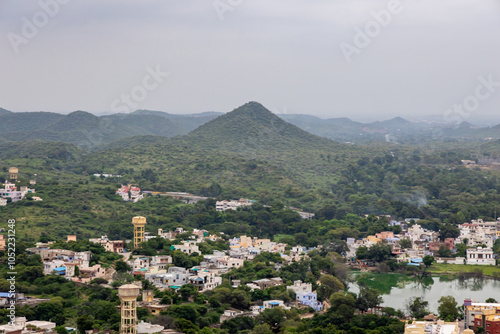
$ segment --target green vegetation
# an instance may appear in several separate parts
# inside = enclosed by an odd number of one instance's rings
[[[449,264],[441,263],[443,264],[434,263],[429,269],[428,271],[433,274],[440,275],[457,275],[461,273],[474,273],[479,271],[483,274],[487,276],[494,277],[500,277],[500,267],[495,266],[473,265],[463,265]]]
[[[187,254],[170,249],[187,234],[173,241],[157,238],[145,242],[133,253],[145,255],[167,254],[172,256],[174,265],[189,267],[201,263],[203,254],[228,248],[228,238],[243,234],[306,247],[323,246],[308,253],[309,258],[285,266],[275,254],[265,253],[224,275],[224,284],[213,291],[199,293],[189,284],[176,291],[154,291],[155,297],[170,307],[157,317],[150,317],[145,309],[139,309],[139,319],[152,321],[188,333],[402,333],[403,325],[397,318],[400,311],[387,309],[383,317],[362,313],[380,304],[381,299],[368,275],[358,278],[361,287],[358,295],[343,292],[350,275],[341,258],[347,251],[346,238],[359,238],[385,231],[400,232],[400,226],[389,227],[389,219],[375,215],[390,215],[394,218],[422,218],[418,223],[427,229],[441,232],[441,239],[458,236],[457,225],[473,219],[493,220],[500,197],[499,171],[464,168],[460,160],[481,158],[475,154],[496,158],[500,148],[500,142],[476,143],[436,143],[432,147],[375,142],[360,146],[340,144],[310,134],[282,120],[257,103],[253,102],[215,119],[213,113],[188,122],[174,115],[143,111],[123,116],[96,117],[81,111],[67,115],[39,114],[40,122],[28,120],[28,115],[1,112],[0,123],[22,129],[0,142],[0,182],[4,182],[10,165],[20,169],[18,186],[26,185],[37,174],[36,194],[29,194],[25,200],[0,207],[0,216],[16,219],[18,288],[22,293],[50,299],[36,307],[20,307],[18,314],[34,319],[55,321],[62,333],[62,325],[77,327],[80,332],[92,328],[116,330],[119,325],[116,286],[142,278],[129,275],[130,267],[117,256],[85,240],[105,234],[112,240],[126,240],[132,237],[131,218],[138,215],[147,217],[146,231],[156,234],[158,227],[168,231],[178,227],[204,229],[221,236],[220,241],[200,243],[200,254]],[[97,280],[83,287],[56,276],[44,276],[39,257],[23,255],[23,250],[35,241],[59,240],[53,247],[92,252],[94,262],[117,271],[111,288],[100,285],[108,282]],[[217,328],[221,314],[230,307],[245,311],[253,304],[269,299],[294,300],[294,295],[281,286],[251,293],[246,287],[232,288],[228,280],[240,279],[243,283],[277,276],[289,285],[296,279],[311,283],[321,301],[329,301],[333,308],[309,319],[301,318],[301,312],[278,309],[267,310],[255,318],[242,317],[225,321]],[[426,274],[484,275],[500,277],[500,268],[436,264],[431,257],[425,259],[426,268],[412,268],[396,263],[388,245],[380,244],[369,248],[359,247],[357,257],[376,263],[378,272],[395,271],[419,275],[425,285]],[[115,193],[120,185],[130,183],[155,192],[176,191],[211,197],[195,204],[187,204],[167,196],[149,195],[137,203],[126,203]],[[255,201],[254,205],[234,211],[216,212],[215,200],[249,198]],[[440,313],[449,320],[455,317],[452,300],[442,299]],[[411,313],[420,316],[426,312],[425,300],[413,300]],[[382,283],[382,293],[395,281],[410,278],[392,273]],[[304,221],[290,206],[315,213],[314,219]],[[183,137],[165,138],[186,132],[205,122],[203,126]],[[7,287],[6,272],[0,271],[0,286]],[[118,174],[123,177],[94,177],[94,173]],[[66,235],[78,236],[78,242],[65,243]],[[443,247],[438,253],[443,256],[453,255]],[[402,120],[395,119],[388,126],[401,126]],[[458,255],[464,255],[466,244],[457,248]],[[404,240],[401,247],[411,248],[411,241]],[[0,312],[0,320],[7,321],[5,310]],[[34,195],[41,197],[43,202],[31,200]],[[164,136],[129,137],[143,134]],[[493,250],[500,253],[500,241]],[[142,281],[143,287],[150,287],[150,283]]]

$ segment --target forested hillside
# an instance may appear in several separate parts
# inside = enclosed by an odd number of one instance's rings
[[[168,225],[205,226],[231,234],[237,231],[270,235],[293,235],[301,232],[283,217],[279,216],[263,230],[257,229],[246,219],[211,212],[206,205],[192,211],[192,206],[161,198],[148,197],[139,203],[126,203],[114,192],[121,184],[138,184],[143,190],[184,192],[221,199],[249,198],[265,205],[292,206],[317,214],[316,219],[311,222],[308,233],[318,239],[322,232],[314,226],[322,226],[324,220],[338,219],[334,225],[360,229],[347,220],[348,215],[389,214],[396,218],[425,218],[429,227],[437,229],[442,224],[456,224],[479,218],[494,220],[500,188],[497,169],[464,168],[460,160],[476,158],[479,151],[485,157],[497,157],[499,150],[499,142],[465,145],[437,142],[432,147],[378,143],[362,146],[341,144],[309,134],[281,120],[257,103],[250,103],[204,125],[187,136],[170,139],[156,136],[137,137],[119,140],[98,151],[89,152],[74,145],[44,141],[7,142],[0,145],[1,181],[6,177],[8,167],[15,166],[20,169],[20,185],[27,185],[30,178],[37,174],[37,195],[43,198],[43,202],[21,201],[0,208],[1,217],[17,217],[24,222],[19,228],[26,237],[39,237],[42,232],[59,237],[69,234],[80,234],[88,237],[106,233],[119,237],[128,237],[130,217],[138,213],[152,218],[151,229]],[[121,174],[121,178],[95,178],[94,173]],[[224,222],[227,229],[209,225]],[[79,116],[92,120],[87,114]]]

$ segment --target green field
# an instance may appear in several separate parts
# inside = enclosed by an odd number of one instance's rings
[[[480,270],[482,271],[484,275],[491,276],[500,276],[500,267],[496,266],[471,265],[442,264],[434,263],[428,270],[430,273],[438,275],[451,274],[453,275],[461,273],[472,272]]]

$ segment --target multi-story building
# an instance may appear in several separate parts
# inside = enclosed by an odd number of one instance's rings
[[[182,228],[176,228],[176,230],[174,231],[170,231],[166,232],[162,230],[164,229],[159,228],[161,229],[158,229],[158,236],[166,239],[173,240],[175,239],[177,235],[187,232]]]
[[[124,251],[124,242],[121,240],[115,240],[113,241],[108,239],[107,235],[102,235],[101,238],[93,238],[88,240],[91,242],[96,243],[101,245],[106,249],[104,250],[109,251],[117,253],[123,253]]]
[[[476,333],[479,328],[483,328],[483,333],[492,334],[500,334],[500,314],[497,314],[495,309],[488,309],[482,311],[480,315],[476,315],[473,320],[474,320],[474,330]]]
[[[116,194],[120,195],[124,201],[130,201],[135,203],[136,202],[144,198],[144,196],[141,192],[140,188],[136,186],[128,185],[126,186],[122,185],[116,192]]]
[[[7,199],[9,198],[14,202],[22,200],[28,193],[35,193],[35,190],[24,186],[20,187],[20,188],[19,192],[15,184],[8,181],[7,180],[4,184],[4,189],[0,189],[0,195],[3,199]]]
[[[222,284],[222,277],[218,276],[212,271],[205,270],[203,271],[198,271],[197,275],[194,275],[189,278],[190,281],[199,292],[203,292],[209,290],[211,290],[218,286]]]
[[[179,250],[187,254],[191,254],[196,252],[196,253],[200,254],[199,248],[198,247],[195,242],[191,241],[182,241],[184,242],[180,245],[173,245],[172,248],[173,246],[175,250]]]
[[[307,293],[312,292],[312,284],[310,283],[304,283],[300,280],[296,280],[292,286],[287,286],[287,291],[289,290],[293,290],[296,294],[301,293]]]
[[[296,300],[302,304],[310,307],[317,311],[321,311],[323,309],[323,305],[322,303],[317,301],[317,296],[316,292],[298,292],[300,293],[296,293]]]
[[[142,256],[139,257],[130,259],[129,262],[130,265],[133,271],[138,271],[142,269],[148,269],[150,266],[150,258]]]
[[[157,267],[160,270],[164,269],[170,265],[171,263],[172,265],[172,257],[167,255],[156,255],[158,256],[153,256],[151,259],[151,266]]]
[[[179,267],[170,267],[167,272],[161,272],[146,274],[145,277],[155,285],[159,288],[165,288],[178,287],[183,285],[189,283],[189,279],[190,275],[187,269]]]
[[[464,327],[469,329],[474,328],[475,324],[475,320],[477,316],[487,315],[498,314],[500,315],[500,303],[480,303],[474,302],[470,299],[464,299]]]
[[[496,261],[494,257],[493,250],[488,248],[477,247],[476,249],[467,249],[466,262],[466,264],[471,265],[495,265]]]
[[[228,256],[224,256],[215,260],[216,266],[218,268],[230,268],[230,269],[234,268],[238,268],[244,265],[244,259],[232,258]]]

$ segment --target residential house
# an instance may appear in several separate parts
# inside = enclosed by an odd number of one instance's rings
[[[466,264],[471,265],[495,265],[496,263],[492,249],[488,248],[477,247],[476,249],[467,249],[467,255]]]
[[[150,259],[149,257],[139,256],[140,257],[132,258],[129,260],[129,264],[134,272],[139,271],[142,269],[146,269],[147,270],[150,266]]]
[[[272,287],[280,285],[283,285],[283,282],[281,278],[277,277],[269,279],[261,279],[253,281],[254,284],[257,285],[260,290],[263,290]]]
[[[160,270],[164,269],[169,266],[168,265],[172,264],[172,257],[167,255],[159,255],[151,257],[151,261],[150,266],[152,266],[156,267]]]
[[[292,286],[287,286],[287,291],[292,290],[297,294],[298,293],[307,293],[312,292],[312,284],[310,283],[305,283],[300,280],[296,280]]]
[[[198,247],[195,242],[191,241],[183,241],[181,245],[173,245],[172,248],[173,246],[175,250],[179,250],[187,254],[191,254],[196,252],[196,253],[200,254],[199,248]]]
[[[105,276],[106,270],[100,264],[96,264],[91,267],[88,267],[80,268],[80,280],[84,282],[89,282],[94,279],[97,278],[101,278]]]
[[[302,304],[310,307],[317,311],[321,311],[323,309],[323,305],[322,303],[317,301],[317,296],[316,292],[298,292],[300,293],[296,293],[296,300]]]
[[[4,189],[0,189],[0,197],[1,197],[6,200],[8,198],[9,198],[14,202],[22,200],[28,193],[35,193],[35,190],[24,186],[20,187],[20,188],[19,192],[15,184],[8,181],[5,181],[4,185]]]
[[[104,250],[109,251],[117,253],[123,253],[125,249],[124,248],[124,243],[122,240],[118,240],[112,241],[108,239],[107,235],[102,235],[101,238],[93,238],[88,240],[91,242],[96,243],[101,245],[106,249]]]
[[[121,240],[116,240],[112,241],[108,241],[104,246],[106,251],[108,251],[118,253],[123,253],[124,251],[124,242]]]
[[[244,259],[232,258],[228,256],[224,256],[219,258],[218,257],[215,261],[217,269],[218,268],[238,268],[244,265]]]
[[[155,285],[159,288],[165,288],[178,287],[183,285],[189,283],[189,279],[190,275],[188,270],[184,268],[178,267],[170,267],[167,272],[146,273],[145,277]]]
[[[194,285],[194,286],[198,292],[204,292],[209,290],[213,290],[216,287],[222,284],[222,277],[216,275],[213,271],[204,270],[202,271],[198,271],[196,275],[191,276],[189,279],[190,283]]]
[[[251,306],[252,314],[256,315],[263,311],[267,309],[273,309],[271,308],[281,307],[288,310],[291,308],[285,306],[283,301],[281,300],[266,300],[268,301],[264,301],[262,306],[258,306],[258,305]]]
[[[162,228],[158,229],[158,236],[159,236],[166,239],[173,240],[175,239],[177,235],[182,234],[187,232],[182,228],[178,228],[174,231],[172,231],[164,232]]]
[[[144,196],[141,192],[140,188],[136,186],[128,185],[126,186],[122,185],[116,192],[116,194],[120,195],[124,201],[136,202],[144,198]]]

